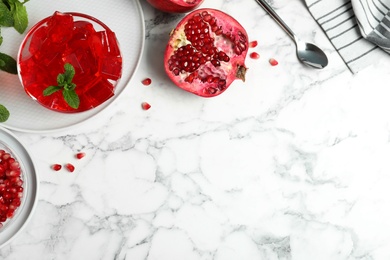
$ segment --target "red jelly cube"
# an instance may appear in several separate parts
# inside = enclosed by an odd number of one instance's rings
[[[53,16],[49,19],[48,24],[48,36],[51,42],[54,43],[65,43],[72,37],[73,33],[73,16],[70,14],[66,14],[58,12],[55,12]]]
[[[88,102],[91,107],[95,107],[107,100],[114,95],[114,87],[112,83],[111,83],[107,80],[103,78],[99,78],[101,79],[95,83],[89,90],[84,93],[85,98],[87,99],[87,104]]]
[[[28,48],[30,53],[34,53],[38,51],[43,43],[47,34],[47,27],[45,26],[41,26],[43,27],[37,28],[39,29],[32,34],[30,44]]]
[[[115,33],[111,31],[102,31],[101,33],[102,41],[104,48],[113,56],[119,56],[121,55],[119,47],[117,41]]]
[[[122,69],[122,57],[108,56],[102,61],[101,72],[100,70],[101,75],[107,79],[116,80],[117,80],[121,77]]]
[[[91,34],[91,35],[88,42],[90,50],[98,64],[100,64],[103,59],[104,52],[103,47],[104,47],[99,33],[93,33],[95,34]]]
[[[96,32],[93,26],[90,22],[84,21],[75,21],[73,25],[73,38],[82,39],[88,39],[88,37]]]
[[[77,48],[79,49],[75,49],[73,53],[76,58],[77,56],[77,59],[78,63],[76,68],[75,66],[76,73],[74,78],[74,82],[79,86],[83,86],[94,79],[95,78],[98,71],[98,69],[97,62],[91,51],[91,49],[87,48]]]

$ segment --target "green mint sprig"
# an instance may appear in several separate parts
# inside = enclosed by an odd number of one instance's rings
[[[3,38],[1,34],[1,27],[14,27],[16,31],[22,34],[26,29],[28,25],[28,16],[26,7],[23,5],[30,0],[26,0],[21,2],[18,0],[0,0],[0,47],[3,42]],[[13,74],[17,74],[17,64],[15,59],[8,55],[4,53],[0,52],[0,70]],[[10,114],[6,107],[0,104],[0,122],[4,122],[9,119]]]
[[[4,122],[7,121],[10,115],[9,110],[8,112],[7,108],[0,104],[0,122]]]
[[[62,92],[64,99],[69,106],[75,109],[79,108],[80,101],[78,96],[75,90],[76,86],[72,81],[75,74],[75,70],[73,66],[71,64],[67,63],[64,66],[65,71],[62,75],[61,72],[57,77],[57,86],[50,86],[46,88],[43,92],[43,96],[48,96],[60,90],[62,90]]]
[[[16,31],[22,34],[26,29],[28,25],[28,19],[27,10],[24,4],[30,0],[26,0],[22,2],[18,0],[0,0],[0,46],[4,40],[1,34],[1,27],[14,27]],[[16,61],[11,57],[5,54],[0,52],[0,70],[13,74],[17,74]]]

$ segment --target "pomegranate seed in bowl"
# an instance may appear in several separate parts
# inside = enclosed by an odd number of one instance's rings
[[[21,177],[21,171],[19,162],[7,151],[1,148],[0,153],[0,221],[1,225],[9,219],[13,217],[16,209],[20,206],[23,195],[23,177]]]

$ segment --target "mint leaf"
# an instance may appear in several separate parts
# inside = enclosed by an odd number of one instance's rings
[[[75,70],[74,68],[71,64],[67,63],[64,65],[65,71],[64,75],[65,79],[65,82],[68,84],[70,84],[72,81],[75,74]]]
[[[11,11],[13,11],[14,25],[13,25],[16,30],[20,33],[22,34],[26,29],[28,25],[28,19],[27,10],[25,6],[20,2],[19,1],[15,1],[11,7]]]
[[[68,90],[64,89],[63,92],[63,96],[68,105],[73,108],[76,109],[79,107],[80,101],[78,96],[74,89],[72,90]]]
[[[12,13],[4,3],[0,1],[0,26],[10,27],[13,26],[14,22],[14,19]]]
[[[7,121],[10,115],[9,110],[8,112],[7,108],[0,104],[0,122],[4,122]]]
[[[2,0],[5,4],[9,5],[14,3],[19,0]]]
[[[60,86],[64,86],[66,83],[65,79],[65,75],[63,74],[59,74],[57,77],[57,84]]]
[[[43,91],[43,95],[46,96],[48,96],[56,92],[62,88],[59,86],[50,86],[48,87]]]
[[[0,52],[0,60],[3,62],[0,62],[0,70],[2,70],[12,74],[17,74],[17,64],[15,59],[14,59],[10,56],[6,54]]]

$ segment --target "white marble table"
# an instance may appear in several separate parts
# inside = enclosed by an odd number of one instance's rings
[[[384,54],[383,59],[357,74],[351,74],[304,6],[303,0],[272,1],[272,5],[300,37],[323,47],[331,62],[323,71],[305,67],[297,61],[293,43],[269,16],[253,1],[206,0],[203,6],[221,9],[231,14],[247,28],[250,38],[260,43],[254,50],[262,56],[257,60],[246,59],[249,69],[246,83],[237,81],[222,95],[212,99],[204,99],[188,93],[172,85],[163,71],[162,58],[168,34],[181,17],[160,14],[141,0],[145,15],[146,43],[142,62],[137,73],[121,97],[100,115],[71,130],[46,134],[16,133],[34,155],[40,179],[39,201],[30,223],[11,243],[0,250],[0,259],[58,259],[197,260],[257,260],[261,259],[336,260],[355,260],[390,259],[390,89],[389,56]],[[75,162],[75,173],[55,172],[49,167],[54,163],[61,163]],[[85,158],[76,162],[73,157],[79,150],[87,153]],[[146,88],[140,81],[149,76],[154,82]],[[139,105],[145,100],[153,107],[145,112]],[[280,64],[273,68],[267,61],[273,56]]]

